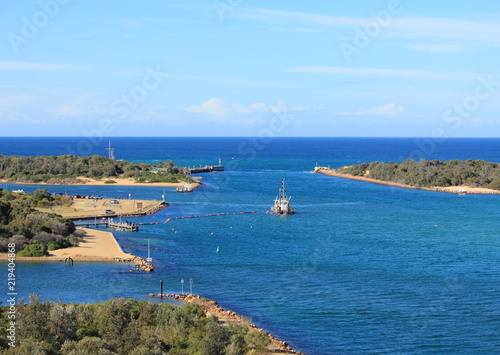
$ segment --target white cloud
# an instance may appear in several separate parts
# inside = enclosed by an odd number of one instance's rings
[[[63,70],[70,69],[81,68],[81,66],[74,65],[60,64],[49,64],[28,62],[12,61],[0,61],[0,70],[33,70],[44,71]]]
[[[479,43],[490,42],[494,44],[500,43],[500,23],[483,21],[476,21],[436,18],[415,17],[411,18],[401,18],[395,19],[392,25],[397,31],[391,32],[402,37],[415,37],[419,36],[423,37],[434,38],[459,39],[472,41]]]
[[[221,98],[211,98],[199,105],[192,105],[182,109],[188,112],[202,114],[208,114],[215,117],[224,118],[231,115],[238,116],[252,114],[256,113],[277,112],[302,111],[323,110],[322,106],[313,107],[303,106],[296,106],[292,108],[287,108],[284,102],[278,101],[276,105],[267,105],[263,103],[253,103],[249,105],[233,104],[228,104]]]
[[[418,52],[439,53],[465,53],[470,52],[470,50],[461,46],[456,45],[442,44],[411,44],[406,46],[414,51]]]
[[[110,109],[109,105],[106,101],[107,92],[91,93],[73,93],[69,92],[65,95],[60,94],[60,100],[53,102],[51,106],[46,109],[47,113],[53,116],[61,118],[76,117],[85,119],[87,118],[106,115],[111,116],[114,112]]]
[[[319,66],[310,66],[306,67],[299,67],[285,68],[284,71],[293,72],[324,74],[334,74],[355,77],[397,78],[421,80],[423,79],[430,80],[434,80],[438,79],[443,80],[459,80],[476,78],[482,74],[474,73],[453,73],[432,71],[397,69],[373,68],[341,67]]]
[[[199,105],[192,105],[185,108],[185,111],[196,113],[203,113],[208,114],[213,116],[224,117],[231,115],[241,115],[253,113],[259,113],[271,111],[271,107],[266,106],[264,103],[254,103],[250,105],[246,106],[238,104],[229,104],[225,102],[222,98],[211,98]]]
[[[476,45],[480,43],[487,44],[500,44],[500,23],[496,22],[422,17],[404,17],[404,12],[400,15],[394,16],[391,21],[387,26],[386,34],[393,37],[408,39],[421,37],[432,38],[460,39],[474,42]],[[286,11],[252,8],[236,11],[232,16],[257,20],[269,21],[274,23],[279,22],[287,22],[292,23],[295,27],[299,23],[313,24],[318,26],[322,26],[352,28],[358,27],[362,28],[369,23],[376,21],[376,17],[345,17],[293,11]]]
[[[297,106],[293,108],[292,111],[307,111],[318,110],[322,110],[323,108],[323,106],[312,107],[302,106]]]
[[[358,18],[335,16],[317,14],[292,11],[287,11],[264,9],[259,9],[251,8],[236,12],[235,16],[239,17],[276,22],[301,22],[325,25],[342,26],[362,26],[366,21],[366,19]]]
[[[361,107],[356,111],[345,111],[338,113],[341,115],[345,115],[364,116],[368,115],[383,116],[396,116],[402,113],[404,109],[402,106],[398,106],[394,103],[389,103],[378,107],[370,108],[365,108]]]
[[[84,114],[85,112],[84,108],[80,105],[76,105],[71,103],[67,104],[56,107],[52,110],[53,114],[57,116],[65,117],[76,116],[80,116]]]
[[[305,28],[301,27],[299,28],[295,28],[294,31],[298,33],[323,33],[327,31],[315,29],[309,28]]]
[[[121,24],[125,28],[133,28],[143,24],[160,23],[160,24],[165,23],[177,23],[179,20],[172,18],[151,18],[140,17],[136,18],[111,18],[97,19],[93,22],[108,23],[117,23]]]
[[[3,94],[0,98],[0,108],[11,108],[20,107],[27,104],[31,103],[31,99],[28,95],[24,94],[11,93],[11,94],[6,93],[1,90],[0,91]]]

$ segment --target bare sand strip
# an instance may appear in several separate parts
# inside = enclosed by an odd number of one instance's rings
[[[87,233],[83,240],[78,247],[74,247],[50,251],[48,258],[52,258],[60,260],[63,260],[68,257],[80,261],[92,258],[107,259],[111,261],[119,259],[130,260],[134,259],[135,255],[124,253],[112,233],[90,229],[83,228]]]
[[[88,262],[92,261],[99,262],[125,261],[136,262],[139,258],[131,254],[124,253],[112,233],[90,229],[80,228],[88,232],[78,247],[73,247],[49,251],[49,256],[37,257],[16,257],[16,261],[66,261],[69,257],[75,261],[81,261]],[[7,254],[3,252],[0,256],[0,260],[7,260]]]
[[[97,186],[145,186],[149,187],[153,186],[160,187],[180,187],[186,185],[190,185],[193,190],[202,185],[202,184],[198,182],[192,183],[181,182],[175,183],[167,183],[157,182],[151,183],[147,182],[141,183],[136,182],[133,178],[113,178],[97,180],[84,177],[79,177],[75,178],[82,182],[77,183],[73,183],[63,184],[66,186],[92,185]],[[17,182],[10,181],[7,179],[0,179],[0,182],[17,184],[34,185],[53,185],[53,184],[41,182],[39,183]],[[110,180],[114,181],[114,183],[105,183]]]
[[[66,185],[85,185],[108,186],[150,186],[169,187],[173,187],[182,186],[186,183],[182,182],[176,183],[138,183],[132,178],[114,178],[104,179],[98,180],[85,177],[79,177],[75,178],[82,182],[75,183],[70,183]],[[0,182],[11,183],[15,184],[38,185],[52,185],[52,184],[41,182],[37,183],[21,182],[14,182],[7,179],[1,179]],[[114,183],[105,183],[110,180],[114,181]]]
[[[112,177],[108,179],[97,180],[84,177],[77,177],[77,179],[82,181],[82,183],[74,184],[75,185],[89,185],[122,186],[146,186],[169,187],[180,187],[186,185],[190,185],[193,190],[203,184],[197,182],[193,183],[188,183],[181,181],[177,183],[147,182],[141,183],[137,182],[132,178],[118,178]],[[114,181],[114,183],[105,183],[110,180]]]
[[[42,212],[58,214],[65,218],[69,218],[73,220],[80,219],[100,219],[103,217],[114,217],[140,215],[150,214],[155,212],[160,208],[167,206],[165,205],[161,205],[162,201],[156,200],[140,200],[118,199],[100,199],[98,200],[74,198],[70,206],[56,206],[49,208],[37,208]],[[108,213],[112,211],[115,213]]]
[[[287,343],[276,338],[276,337],[251,323],[249,320],[237,315],[234,311],[226,310],[219,306],[216,301],[211,300],[204,298],[199,295],[183,294],[164,294],[163,297],[168,297],[183,301],[186,303],[192,303],[201,306],[207,316],[207,317],[216,316],[222,325],[238,324],[247,326],[252,329],[266,335],[271,340],[266,354],[272,355],[285,354],[303,355],[303,354],[292,349]],[[162,295],[158,294],[150,293],[149,296],[154,297],[159,297]]]
[[[326,168],[322,167],[316,167],[314,171],[316,173],[342,178],[361,181],[368,182],[390,186],[412,189],[421,190],[443,192],[460,194],[464,193],[469,194],[500,194],[500,191],[491,189],[483,188],[475,188],[467,186],[438,187],[416,187],[409,185],[399,183],[389,182],[378,180],[375,179],[347,174],[339,173],[331,169]]]
[[[114,177],[107,179],[97,180],[84,177],[76,177],[83,182],[75,185],[97,185],[120,186],[150,186],[171,187],[175,187],[182,186],[186,183],[182,182],[176,183],[140,183],[136,182],[133,178],[114,178]],[[110,184],[105,182],[110,180],[115,182]]]

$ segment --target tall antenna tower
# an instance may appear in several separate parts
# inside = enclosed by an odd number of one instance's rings
[[[108,150],[108,158],[111,160],[115,160],[114,149],[115,148],[111,148],[111,144],[109,140],[109,144],[108,148],[105,149]]]

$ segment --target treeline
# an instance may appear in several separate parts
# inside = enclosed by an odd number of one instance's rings
[[[45,189],[36,190],[34,194],[17,194],[10,191],[0,189],[0,252],[6,252],[8,243],[15,243],[19,256],[40,256],[47,255],[49,250],[53,250],[77,245],[85,233],[81,230],[77,230],[73,222],[58,215],[45,213],[36,210],[35,207],[44,207],[57,205],[70,204],[69,197],[63,196],[53,196]]]
[[[367,177],[374,179],[390,182],[400,183],[416,187],[437,187],[460,186],[480,187],[500,190],[500,164],[489,162],[482,160],[468,160],[464,161],[458,160],[443,161],[433,160],[421,160],[417,162],[411,159],[407,159],[402,163],[389,162],[389,163],[376,162],[359,164],[337,169],[335,172]]]
[[[222,326],[215,317],[207,317],[199,305],[187,304],[181,308],[165,304],[153,304],[149,302],[118,298],[103,303],[91,304],[68,304],[48,302],[42,303],[38,295],[31,295],[29,305],[21,304],[17,306],[15,333],[15,347],[9,347],[9,330],[8,307],[2,307],[2,325],[0,329],[0,346],[3,350],[2,354],[99,354],[103,355],[114,354],[140,355],[145,354],[159,355],[163,354],[190,355],[195,354],[208,355],[229,354],[227,355],[263,354],[270,341],[267,336],[244,325],[234,325]]]
[[[176,166],[172,161],[160,162],[156,165],[112,160],[106,157],[98,155],[79,157],[75,155],[49,156],[24,157],[16,156],[6,156],[0,155],[0,179],[7,179],[14,182],[44,183],[64,183],[68,184],[76,182],[77,177],[82,176],[95,179],[111,178],[116,177],[133,178],[137,181],[149,181],[154,178],[156,182],[173,182],[191,180],[185,168]],[[156,173],[149,172],[156,167],[165,168]]]

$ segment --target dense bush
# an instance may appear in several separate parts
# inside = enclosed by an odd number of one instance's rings
[[[265,348],[269,342],[268,337],[243,325],[235,326],[222,326],[215,317],[208,318],[199,306],[190,304],[180,307],[121,298],[95,304],[65,304],[58,302],[48,302],[42,303],[37,295],[31,295],[29,304],[18,304],[16,319],[16,348],[9,348],[6,331],[8,327],[8,307],[3,307],[0,320],[0,348],[4,354],[137,354],[216,355],[220,354],[241,355],[250,353],[255,354],[265,353]]]
[[[407,159],[402,163],[389,162],[389,163],[376,162],[359,164],[335,170],[339,173],[345,173],[357,176],[363,176],[379,180],[405,184],[412,186],[423,186],[427,187],[436,186],[441,187],[466,185],[473,187],[481,187],[500,190],[500,164],[489,162],[482,160],[468,160],[464,161],[456,160],[447,161],[429,160],[431,161],[423,160],[417,162],[411,159]]]
[[[171,182],[177,182],[180,180],[192,182],[185,168],[175,166],[171,159],[164,162],[159,162],[156,166],[152,164],[138,163],[129,162],[121,160],[112,160],[103,156],[96,155],[90,156],[80,157],[73,155],[51,156],[22,157],[14,156],[6,156],[0,155],[0,179],[8,179],[11,181],[37,183],[42,182],[56,184],[68,184],[75,183],[80,176],[97,179],[117,177],[132,177],[138,180],[148,181],[154,177],[163,182],[162,178]],[[160,171],[150,172],[153,168],[160,168]]]
[[[13,194],[9,191],[0,191],[0,252],[6,252],[8,243],[14,243],[20,256],[38,256],[45,255],[47,250],[51,250],[73,246],[77,245],[83,235],[81,231],[77,231],[75,226],[72,221],[55,214],[44,213],[36,210],[35,207],[46,207],[49,205],[56,205],[67,204],[72,199],[66,196],[53,196],[44,189],[40,189],[31,194]]]

